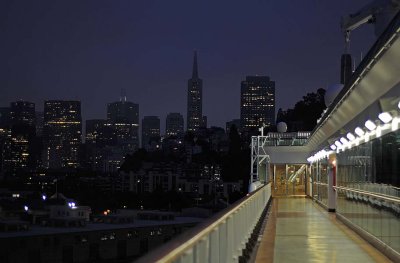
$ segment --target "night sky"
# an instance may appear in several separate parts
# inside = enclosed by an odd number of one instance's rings
[[[340,57],[344,49],[344,39],[340,30],[340,17],[356,11],[369,1],[355,0],[326,1],[320,0],[248,0],[244,1],[228,0],[130,0],[63,1],[1,0],[0,8],[0,106],[8,106],[10,102],[21,99],[35,102],[37,110],[43,110],[43,101],[47,99],[82,100],[83,119],[106,118],[106,103],[119,100],[121,89],[125,89],[128,99],[140,105],[140,116],[155,115],[160,116],[163,131],[167,112],[179,112],[184,114],[186,123],[187,80],[191,77],[193,50],[198,50],[199,74],[203,81],[203,114],[208,116],[208,124],[225,127],[225,122],[240,116],[240,82],[248,75],[269,75],[276,83],[277,109],[291,107],[307,93],[339,81]],[[368,25],[352,33],[351,51],[358,62],[375,40],[372,26]]]

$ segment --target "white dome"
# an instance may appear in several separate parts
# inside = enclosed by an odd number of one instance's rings
[[[325,103],[325,104],[328,108],[330,104],[331,104],[342,89],[343,88],[343,84],[331,84],[327,89],[324,97]]]
[[[287,132],[287,124],[284,122],[279,122],[277,125],[277,131],[281,133],[283,133]]]

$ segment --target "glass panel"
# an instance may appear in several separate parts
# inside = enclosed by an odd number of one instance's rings
[[[337,154],[337,162],[338,168],[337,179],[338,185],[364,191],[383,196],[388,196],[399,199],[400,187],[400,131],[396,131],[385,135],[384,136]],[[400,204],[397,202],[392,202],[379,198],[375,198],[365,194],[346,191],[339,191],[337,203],[337,212],[344,216],[352,222],[371,234],[398,252],[400,252]],[[322,173],[320,168],[322,182]]]
[[[305,182],[306,168],[306,164],[302,164],[304,165],[288,165],[287,181],[288,183],[288,193],[292,195],[304,195],[305,193]]]
[[[274,194],[277,195],[287,195],[287,188],[286,169],[286,165],[275,165],[274,190]]]

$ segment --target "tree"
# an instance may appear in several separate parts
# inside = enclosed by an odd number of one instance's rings
[[[317,120],[321,117],[322,113],[326,107],[324,102],[325,90],[321,88],[315,93],[307,93],[303,98],[303,99],[296,103],[294,109],[288,109],[286,112],[279,108],[277,118],[277,122],[286,122],[288,126],[288,131],[299,131],[301,130],[306,131],[310,131],[314,129],[317,123]]]

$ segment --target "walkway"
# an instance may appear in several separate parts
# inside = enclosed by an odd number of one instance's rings
[[[304,198],[274,198],[270,214],[261,239],[256,256],[256,262],[347,262],[360,262],[364,263],[371,262],[391,262],[382,254],[335,218],[334,213],[329,213],[324,210],[317,204],[310,199]]]

